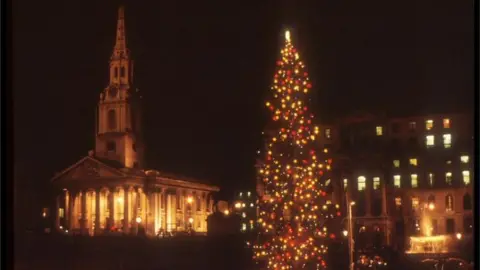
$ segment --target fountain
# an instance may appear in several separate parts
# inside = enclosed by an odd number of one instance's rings
[[[422,207],[422,213],[421,224],[416,224],[417,229],[421,232],[422,236],[410,236],[410,249],[405,253],[414,254],[435,254],[448,253],[452,252],[452,247],[454,244],[455,239],[454,239],[449,235],[433,235],[433,229],[432,222],[430,216],[426,212],[427,209],[431,211],[435,209],[435,205],[433,203],[429,203]],[[461,238],[461,234],[459,237],[457,234],[457,238]]]

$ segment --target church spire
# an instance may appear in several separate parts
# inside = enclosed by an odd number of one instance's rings
[[[125,23],[124,9],[123,5],[119,7],[118,12],[117,26],[116,35],[116,42],[114,48],[114,53],[113,51],[114,56],[126,56],[128,55],[128,51],[126,45]]]

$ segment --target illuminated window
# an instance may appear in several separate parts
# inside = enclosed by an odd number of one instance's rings
[[[433,120],[426,120],[426,130],[431,130],[433,127]]]
[[[462,171],[463,181],[465,185],[469,185],[470,183],[470,172],[468,171]]]
[[[412,122],[414,121],[410,122],[409,123],[409,130],[411,131],[415,131],[416,129],[416,122]]]
[[[419,198],[417,197],[412,197],[412,210],[417,211],[419,208]]]
[[[446,211],[452,211],[454,210],[453,205],[453,196],[449,194],[445,197],[445,207]]]
[[[246,231],[247,227],[248,226],[244,223],[242,223],[242,231]]]
[[[410,158],[409,163],[411,164],[409,165],[416,166],[417,166],[417,159],[415,158]]]
[[[247,192],[247,196],[250,197],[251,193],[252,192]]]
[[[327,128],[326,130],[325,128],[325,137],[328,139],[332,138],[331,137],[331,129]]]
[[[417,174],[412,174],[411,177],[411,187],[413,188],[417,188],[418,186],[418,178]]]
[[[394,167],[399,168],[400,166],[400,161],[398,160],[394,160],[393,163]]]
[[[444,119],[443,120],[443,127],[446,129],[450,128],[450,119],[446,118]]]
[[[348,180],[347,179],[343,179],[343,182],[344,190],[347,190],[348,182]]]
[[[435,141],[434,139],[434,135],[427,135],[426,138],[426,145],[427,147],[431,147],[434,146]]]
[[[444,134],[443,137],[443,143],[445,148],[450,148],[451,146],[451,134]]]
[[[382,136],[383,134],[383,127],[381,126],[377,126],[376,129],[376,135],[378,136]]]
[[[461,162],[464,163],[468,163],[469,161],[469,156],[467,155],[462,155],[460,158]]]
[[[373,189],[376,190],[380,188],[380,178],[378,177],[374,177],[373,180]]]
[[[58,214],[60,218],[64,218],[64,209],[63,208],[59,208],[58,210]]]
[[[453,162],[450,160],[446,160],[446,164],[449,165]]]
[[[396,197],[395,200],[395,206],[398,208],[402,206],[402,201],[401,197]]]
[[[429,185],[432,186],[434,185],[434,175],[433,173],[429,173],[428,176],[429,181]]]
[[[445,182],[449,185],[453,184],[452,183],[452,174],[451,172],[447,172],[445,175]]]
[[[401,187],[401,179],[400,175],[394,175],[394,187],[399,188]]]
[[[360,176],[360,178],[359,176],[357,180],[358,182],[358,191],[362,191],[365,190],[366,186],[366,178],[364,176]]]
[[[239,194],[239,197],[242,197],[243,193],[241,191]]]

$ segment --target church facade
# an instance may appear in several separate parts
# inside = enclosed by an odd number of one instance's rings
[[[219,191],[218,187],[196,180],[172,175],[154,170],[145,170],[144,165],[144,148],[142,134],[140,96],[138,91],[133,85],[133,63],[126,42],[124,8],[120,7],[118,14],[116,41],[109,65],[109,85],[101,92],[96,115],[95,150],[91,151],[83,158],[51,179],[51,183],[55,191],[56,200],[55,213],[55,225],[58,230],[73,234],[98,235],[113,231],[125,234],[136,234],[141,230],[148,235],[155,235],[160,231],[168,232],[192,230],[202,233],[207,231],[206,217],[213,212],[213,201],[212,194]]]

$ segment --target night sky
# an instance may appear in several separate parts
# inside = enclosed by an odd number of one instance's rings
[[[44,190],[52,176],[78,160],[94,147],[94,110],[101,92],[108,83],[108,62],[114,45],[117,9],[121,3],[125,4],[127,43],[135,60],[135,83],[144,96],[145,126],[148,167],[204,179],[219,185],[227,196],[236,188],[253,187],[254,182],[256,150],[262,146],[260,134],[267,120],[263,104],[269,90],[285,27],[292,27],[294,42],[310,73],[314,87],[313,102],[319,119],[326,120],[360,110],[415,113],[456,111],[473,106],[473,6],[471,1],[340,1],[123,1],[39,1],[13,0],[13,53],[14,145],[16,178],[37,190]]]

